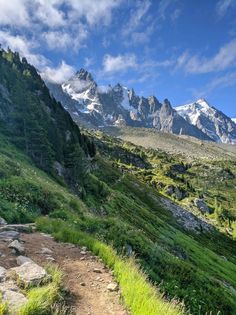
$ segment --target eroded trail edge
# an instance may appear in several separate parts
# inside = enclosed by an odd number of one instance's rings
[[[14,238],[18,239],[24,248],[24,256],[28,257],[40,266],[44,267],[49,263],[55,263],[64,272],[64,283],[65,287],[69,292],[69,297],[67,304],[71,307],[73,314],[88,315],[127,315],[128,313],[122,303],[119,287],[115,282],[111,271],[105,267],[101,261],[84,247],[81,248],[72,244],[63,243],[59,243],[54,240],[52,236],[37,232],[28,234],[23,232],[17,233],[16,231]],[[4,238],[0,239],[0,266],[9,269],[17,266],[17,256],[15,251],[8,247],[11,240],[12,232],[9,231],[9,238],[6,231]]]

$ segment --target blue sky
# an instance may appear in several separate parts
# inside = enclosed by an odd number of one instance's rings
[[[100,0],[0,0],[0,42],[3,47],[9,47],[20,52],[43,73],[43,76],[56,82],[61,82],[71,76],[74,71],[83,67],[90,71],[100,85],[121,83],[126,86],[134,88],[137,94],[148,96],[154,93],[161,102],[165,97],[169,99],[174,106],[191,102],[199,98],[204,97],[213,105],[232,117],[236,117],[236,0]]]

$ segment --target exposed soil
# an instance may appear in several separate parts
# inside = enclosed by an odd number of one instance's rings
[[[71,244],[57,243],[51,236],[36,232],[31,234],[20,233],[20,241],[24,241],[25,252],[25,256],[29,257],[41,266],[47,265],[50,261],[50,256],[54,258],[56,263],[64,273],[64,277],[65,287],[69,289],[70,293],[70,298],[68,302],[76,315],[127,315],[128,313],[122,305],[119,291],[110,292],[107,288],[108,284],[114,281],[111,271],[107,269],[100,260],[88,251],[84,251],[80,248]],[[0,240],[0,265],[8,269],[9,268],[16,266],[16,257],[7,246],[9,242]],[[52,254],[48,255],[42,253],[42,247],[52,250]]]

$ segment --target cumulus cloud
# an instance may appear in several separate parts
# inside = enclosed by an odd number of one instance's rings
[[[82,16],[86,18],[87,22],[91,25],[99,23],[106,24],[110,22],[111,22],[111,16],[112,10],[118,6],[121,2],[123,0],[115,0],[111,1],[109,0],[79,0],[81,1],[75,0],[64,0],[71,9],[68,14],[68,18],[74,20]]]
[[[14,0],[8,1],[4,0],[0,0],[0,24],[3,25],[25,26],[27,26],[30,24],[30,19],[27,8],[28,1],[20,0]]]
[[[84,40],[86,39],[88,35],[88,31],[85,29],[83,25],[80,25],[76,34],[73,36],[67,32],[61,31],[62,30],[50,31],[46,32],[42,34],[42,38],[44,39],[48,46],[50,50],[54,50],[59,49],[57,50],[66,49],[72,47],[75,49],[79,49],[83,44]]]
[[[36,38],[41,45],[45,43],[50,50],[58,50],[71,48],[76,49],[83,47],[89,33],[94,25],[97,27],[110,23],[113,10],[120,4],[122,0],[79,0],[28,0],[9,0],[11,1],[0,0],[0,26],[7,27],[9,32],[14,36],[15,34],[27,36],[28,39]]]
[[[219,50],[215,55],[209,58],[197,55],[191,56],[188,52],[184,52],[177,60],[177,68],[183,68],[188,73],[197,73],[195,74],[223,71],[231,66],[236,63],[236,39],[235,39],[222,46]]]
[[[137,66],[136,57],[134,54],[130,54],[113,56],[112,56],[108,54],[104,56],[103,63],[103,71],[106,73],[112,73],[125,71],[131,68],[136,68]]]
[[[22,57],[26,57],[28,61],[36,67],[41,68],[47,65],[49,61],[42,55],[37,53],[32,52],[33,49],[36,49],[38,44],[35,41],[27,39],[26,37],[18,35],[12,35],[10,32],[6,31],[0,31],[0,42],[3,48],[5,48],[5,49],[9,47],[13,50],[19,52]]]
[[[62,61],[60,65],[59,66],[55,68],[47,66],[45,67],[41,73],[42,78],[50,82],[55,83],[61,84],[62,83],[68,79],[75,73],[75,69],[71,66]]]

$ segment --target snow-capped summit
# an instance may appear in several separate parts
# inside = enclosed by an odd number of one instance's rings
[[[236,126],[231,119],[211,105],[204,99],[200,99],[195,102],[185,105],[179,106],[175,108],[177,111],[185,120],[194,125],[207,135],[213,140],[217,142],[236,144]]]
[[[236,118],[231,118],[231,119],[236,125]]]
[[[139,127],[154,128],[164,132],[189,135],[206,140],[210,140],[210,138],[195,126],[191,124],[179,115],[177,111],[173,109],[170,103],[167,99],[161,104],[154,95],[147,98],[136,95],[135,91],[119,83],[113,86],[99,86],[94,80],[91,74],[84,69],[80,69],[75,75],[61,85],[47,83],[54,97],[60,102],[76,121],[89,123],[97,127],[113,125],[123,126],[126,125]]]

